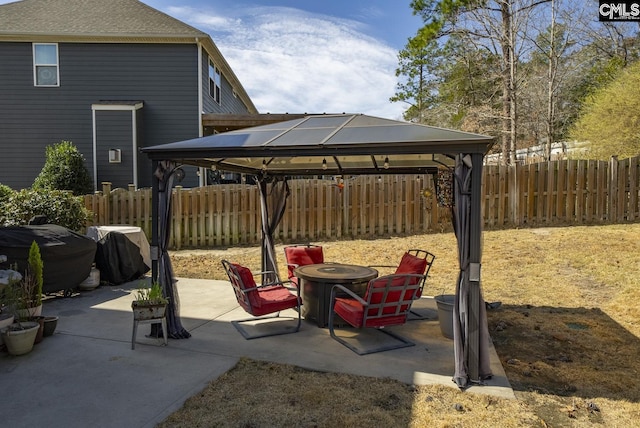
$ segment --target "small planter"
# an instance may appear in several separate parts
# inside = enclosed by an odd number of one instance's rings
[[[159,319],[164,317],[166,313],[167,304],[151,304],[147,302],[143,301],[135,301],[131,303],[134,315],[134,320],[139,321],[155,319]]]
[[[57,316],[52,316],[48,317],[44,317],[44,326],[43,333],[44,337],[47,337],[53,335],[55,330],[57,326],[58,318]]]
[[[36,336],[40,325],[36,322],[28,321],[29,322],[16,323],[4,328],[0,333],[9,353],[16,356],[25,354],[30,352],[33,348]]]
[[[44,318],[46,318],[42,316],[38,316],[31,319],[29,320],[36,322],[39,326],[34,343],[36,344],[41,343],[44,337]]]
[[[12,314],[8,314],[2,313],[4,314],[0,314],[0,331],[4,328],[9,326],[9,325],[13,324],[14,320],[14,315]],[[3,340],[1,334],[0,336],[0,346],[4,345],[3,344]]]

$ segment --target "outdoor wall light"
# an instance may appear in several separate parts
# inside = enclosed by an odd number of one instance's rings
[[[109,149],[108,155],[109,163],[121,163],[121,149]]]
[[[322,168],[323,170],[327,170],[327,165],[326,158],[324,158],[322,162]]]

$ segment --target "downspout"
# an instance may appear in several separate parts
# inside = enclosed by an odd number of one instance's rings
[[[138,154],[137,156],[138,151],[137,130],[137,109],[134,108],[131,113],[132,115],[132,134],[133,152],[132,156],[133,168],[133,179],[134,189],[138,190]]]
[[[196,37],[197,49],[198,53],[197,57],[198,65],[198,82],[197,86],[198,96],[198,136],[201,137],[203,136],[203,124],[202,120],[203,108],[203,89],[202,80],[203,76],[202,63],[202,50],[203,48],[199,38]],[[199,186],[201,187],[206,185],[206,172],[205,168],[199,168]]]
[[[92,122],[93,144],[93,177],[94,191],[98,191],[97,184],[97,137],[96,114],[96,110],[92,107]]]

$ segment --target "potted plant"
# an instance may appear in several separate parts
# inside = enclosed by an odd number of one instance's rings
[[[19,275],[10,277],[8,285],[4,288],[2,298],[4,303],[3,311],[13,312],[14,322],[0,330],[0,336],[9,353],[13,355],[21,355],[30,352],[33,348],[40,325],[38,322],[29,320],[29,314],[25,309],[26,301],[30,299],[33,282],[31,275],[25,275],[25,278]]]
[[[38,244],[33,240],[28,255],[27,266],[21,281],[13,282],[14,298],[18,312],[16,317],[24,320],[30,318],[35,318],[41,316],[42,312],[43,269],[43,264]]]
[[[134,314],[134,320],[145,320],[163,318],[165,315],[167,306],[169,301],[163,294],[161,286],[158,282],[154,282],[150,288],[141,287],[136,290],[135,299],[132,303],[132,307]]]
[[[12,324],[14,320],[14,315],[12,309],[9,304],[11,304],[6,297],[6,293],[8,293],[7,287],[9,283],[9,279],[11,278],[9,272],[11,271],[3,270],[3,274],[6,274],[6,277],[3,275],[3,280],[7,279],[6,282],[0,282],[0,331],[4,328]],[[6,261],[6,256],[0,256],[0,261]],[[0,334],[0,348],[3,344],[3,340]],[[4,260],[1,259],[4,257]]]

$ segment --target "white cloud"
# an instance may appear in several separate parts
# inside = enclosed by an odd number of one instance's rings
[[[364,24],[354,21],[307,13],[294,8],[272,7],[224,11],[234,16],[226,16],[215,11],[183,7],[167,9],[171,15],[208,33],[226,58],[260,112],[321,113],[347,112],[362,113],[399,120],[404,106],[387,101],[395,93],[397,57],[395,49],[359,31]]]

